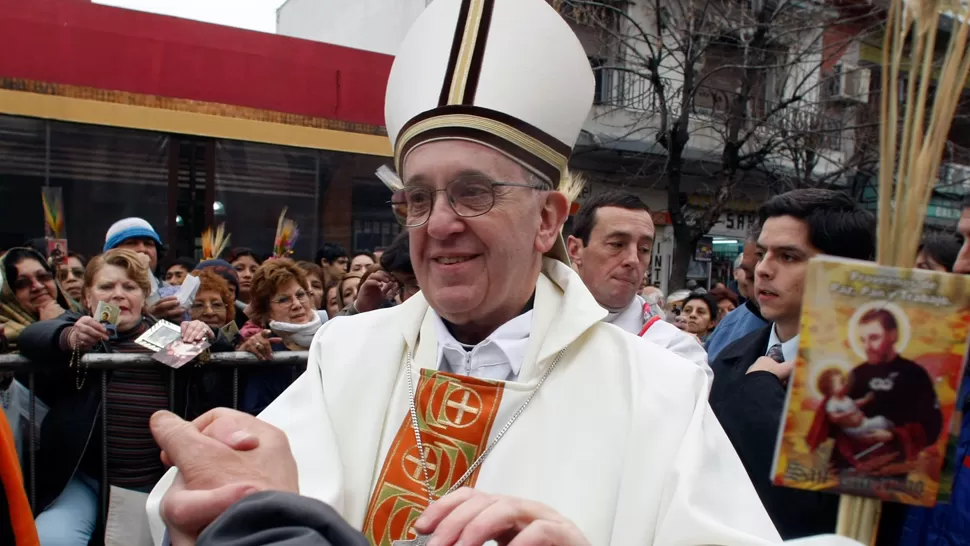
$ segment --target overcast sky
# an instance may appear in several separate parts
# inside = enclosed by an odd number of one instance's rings
[[[252,30],[275,33],[276,19],[276,10],[285,0],[94,0],[95,3],[174,16]]]

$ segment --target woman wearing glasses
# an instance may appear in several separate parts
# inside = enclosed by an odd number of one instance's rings
[[[65,312],[78,310],[76,302],[64,297],[55,279],[54,273],[43,256],[34,249],[24,247],[12,248],[0,257],[0,327],[9,343],[11,351],[16,351],[19,334],[25,327],[38,321],[57,318]]]
[[[215,331],[224,328],[229,322],[233,322],[235,318],[235,299],[233,291],[229,284],[221,275],[210,269],[193,271],[192,275],[198,277],[200,284],[196,297],[190,309],[191,319],[203,322]]]
[[[75,252],[69,252],[67,260],[57,266],[57,276],[61,287],[65,294],[77,302],[81,302],[82,298],[83,281],[84,273],[87,262],[84,256]]]
[[[308,349],[316,332],[322,323],[312,304],[309,287],[305,273],[291,259],[281,258],[268,261],[258,268],[252,280],[251,299],[247,312],[251,320],[263,328],[261,333],[251,336],[238,349],[249,352],[266,361],[270,361],[275,351],[303,351]],[[256,415],[282,393],[304,368],[277,364],[270,364],[251,369],[248,373],[240,405],[241,410]]]

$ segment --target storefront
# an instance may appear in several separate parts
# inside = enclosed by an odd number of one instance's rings
[[[41,0],[13,4],[0,15],[0,33],[31,55],[0,55],[0,249],[44,235],[41,187],[61,187],[69,248],[89,255],[100,251],[108,225],[125,216],[141,216],[152,224],[169,247],[169,256],[197,256],[201,231],[224,222],[234,245],[251,246],[259,252],[271,252],[277,220],[283,209],[300,225],[297,257],[310,257],[322,241],[335,241],[350,249],[369,250],[388,244],[398,229],[388,208],[389,192],[375,179],[375,169],[390,161],[390,146],[383,127],[383,93],[392,59],[388,56],[306,41],[87,3]]]

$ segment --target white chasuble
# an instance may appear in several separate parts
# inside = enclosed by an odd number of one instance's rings
[[[558,261],[546,259],[537,284],[532,333],[517,381],[480,380],[437,371],[437,344],[427,302],[419,293],[398,307],[328,321],[315,336],[307,371],[259,416],[286,432],[299,470],[300,494],[325,501],[377,545],[412,536],[410,526],[428,503],[420,460],[408,414],[409,404],[405,362],[410,349],[422,441],[425,445],[429,475],[436,497],[448,490],[517,411],[561,350],[563,355],[538,392],[467,484],[481,491],[541,501],[575,523],[593,545],[751,545],[781,542],[734,450],[706,402],[709,380],[704,371],[665,349],[600,321],[606,314],[573,271]],[[158,516],[158,503],[175,476],[173,468],[154,489],[147,506],[156,538],[164,528]],[[847,544],[833,536],[812,544]]]

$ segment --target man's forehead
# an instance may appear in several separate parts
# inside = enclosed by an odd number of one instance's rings
[[[422,184],[429,184],[441,181],[446,182],[465,175],[483,175],[496,180],[523,181],[528,174],[524,167],[504,154],[481,144],[458,140],[442,140],[423,144],[413,149],[406,157],[403,164],[404,181],[405,185]]]
[[[649,212],[641,209],[629,209],[611,206],[599,207],[595,212],[595,221],[594,230],[606,235],[617,233],[625,233],[638,238],[643,237],[653,238],[655,234],[655,227]]]
[[[810,242],[808,225],[805,221],[788,216],[770,218],[765,221],[758,239],[758,246],[767,249],[782,247],[795,248],[811,253],[818,252]]]

